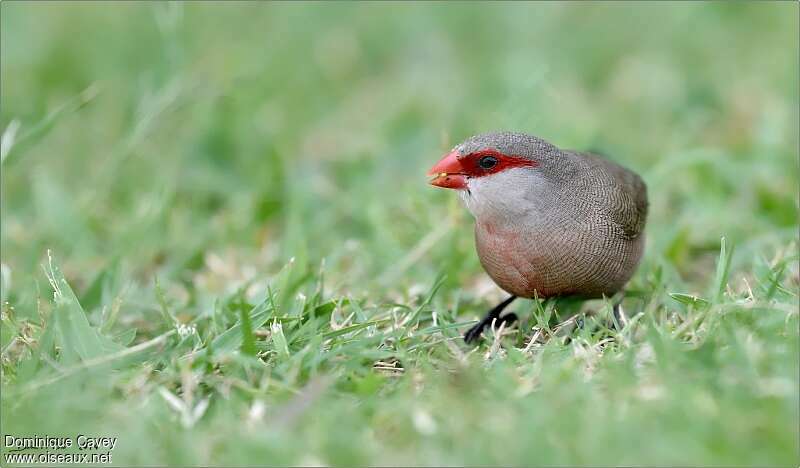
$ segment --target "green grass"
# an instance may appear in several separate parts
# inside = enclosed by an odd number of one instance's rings
[[[796,3],[555,4],[55,4],[2,2],[2,328],[2,434],[119,436],[112,458],[116,464],[243,464],[792,465],[800,464],[798,298],[798,7]],[[651,198],[646,257],[628,288],[621,329],[608,329],[608,305],[599,300],[583,304],[584,327],[555,326],[565,307],[548,301],[514,304],[522,323],[469,348],[459,335],[503,295],[485,276],[474,252],[470,217],[452,193],[427,187],[424,172],[445,150],[472,134],[495,129],[526,130],[564,147],[598,149],[643,174]]]

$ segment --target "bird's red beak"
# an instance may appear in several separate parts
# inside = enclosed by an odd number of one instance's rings
[[[429,183],[438,187],[454,189],[464,189],[467,187],[466,182],[466,177],[464,174],[464,170],[457,157],[458,153],[454,151],[447,154],[428,171],[427,176],[433,176]]]

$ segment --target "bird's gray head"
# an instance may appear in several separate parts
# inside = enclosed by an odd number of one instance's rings
[[[459,190],[469,210],[477,219],[502,218],[511,219],[528,214],[542,205],[536,199],[553,197],[552,181],[548,174],[558,161],[562,163],[562,152],[555,146],[537,137],[517,132],[495,132],[473,136],[457,146],[440,160],[428,173],[434,177],[430,183],[436,186]]]
[[[459,154],[460,159],[468,155],[492,150],[504,155],[526,158],[541,164],[544,160],[552,158],[560,153],[559,149],[541,138],[518,132],[491,132],[472,136],[454,148]]]

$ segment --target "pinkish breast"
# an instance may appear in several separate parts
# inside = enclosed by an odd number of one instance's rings
[[[477,222],[475,230],[477,252],[482,266],[497,285],[511,294],[524,297],[532,297],[535,289],[539,295],[544,293],[541,282],[532,266],[538,260],[527,254],[529,249],[526,242],[520,242],[522,233],[499,229],[494,224],[487,222]]]
[[[630,243],[621,242],[611,247],[581,232],[564,230],[559,231],[539,229],[513,230],[500,228],[495,224],[478,220],[475,227],[476,247],[482,266],[498,286],[512,294],[523,297],[546,297],[572,294],[595,297],[605,294],[610,295],[620,289],[630,277],[640,254],[640,242]]]

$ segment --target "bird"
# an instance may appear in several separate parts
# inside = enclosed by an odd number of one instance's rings
[[[476,342],[486,326],[517,320],[516,314],[499,315],[516,297],[533,298],[575,297],[586,298],[610,297],[622,290],[636,271],[644,251],[644,231],[648,209],[647,186],[638,174],[598,154],[559,148],[541,138],[524,133],[503,131],[486,133],[470,137],[449,152],[429,170],[430,185],[457,191],[474,218],[475,245],[481,265],[492,280],[511,296],[495,307],[463,336],[467,343]]]

